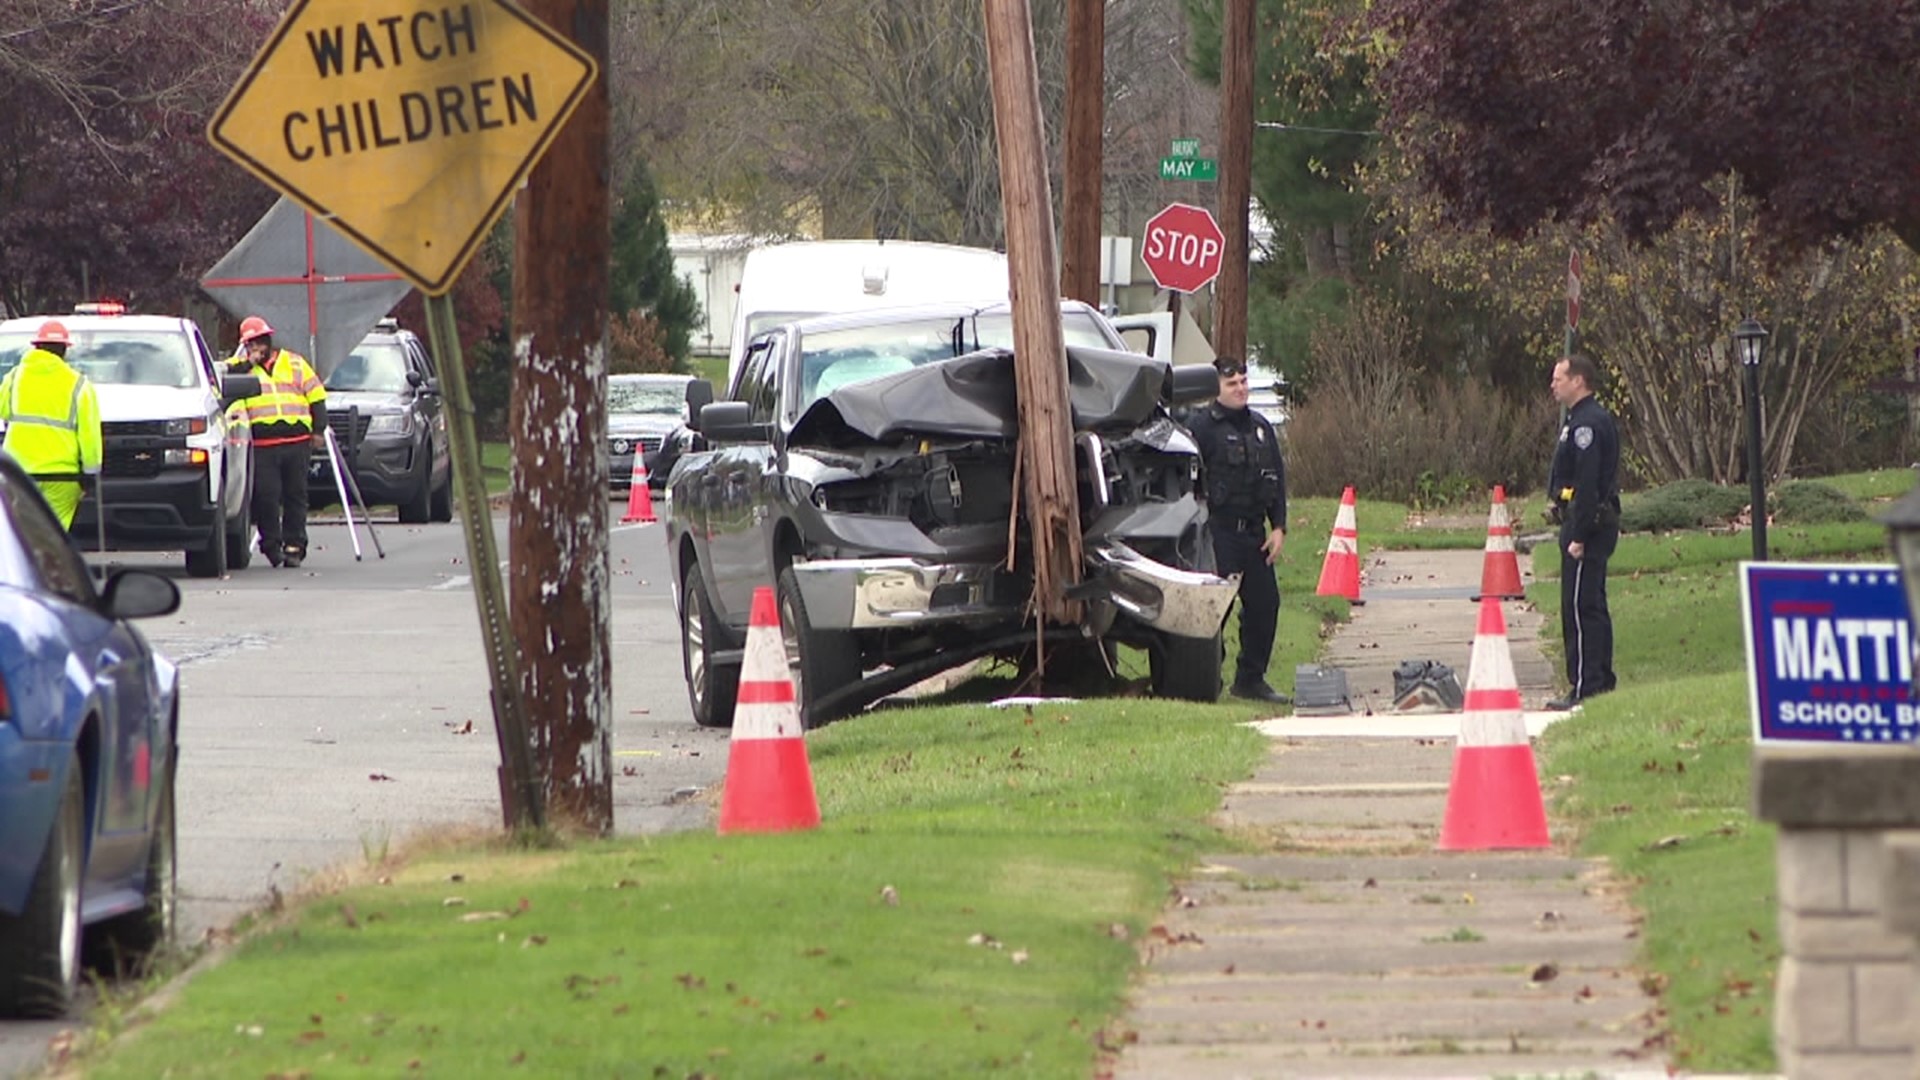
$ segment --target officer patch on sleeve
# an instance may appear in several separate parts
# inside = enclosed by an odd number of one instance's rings
[[[1588,449],[1592,444],[1594,435],[1592,428],[1583,426],[1574,430],[1573,439],[1577,447],[1582,450]]]

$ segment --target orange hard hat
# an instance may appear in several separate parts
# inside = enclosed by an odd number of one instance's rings
[[[71,337],[64,324],[56,320],[48,320],[42,324],[31,340],[32,345],[52,344],[71,345]]]
[[[273,336],[274,329],[260,316],[249,316],[242,321],[239,328],[239,341],[243,345],[257,338]]]

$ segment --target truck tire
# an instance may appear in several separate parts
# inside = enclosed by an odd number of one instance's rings
[[[69,756],[65,783],[53,824],[22,913],[18,917],[0,914],[0,1016],[55,1019],[68,1013],[79,981],[85,812],[81,762],[77,754]]]
[[[190,576],[198,578],[218,578],[224,576],[228,569],[228,530],[225,506],[223,500],[214,506],[213,521],[204,544],[200,549],[186,551],[185,565]]]
[[[810,730],[847,715],[849,711],[844,705],[824,710],[815,705],[818,699],[859,681],[863,674],[859,645],[852,632],[820,630],[811,625],[793,568],[789,567],[779,574],[777,591],[784,643],[794,687],[795,700],[804,726]]]
[[[452,470],[450,465],[448,471],[442,483],[433,489],[429,516],[431,521],[443,523],[452,521]]]
[[[251,513],[251,491],[249,488],[241,502],[241,511],[237,524],[230,516],[225,537],[227,570],[234,571],[247,569],[250,564],[253,552]]]
[[[739,664],[720,664],[716,659],[723,631],[720,620],[711,607],[700,579],[697,563],[689,561],[683,571],[680,586],[680,615],[684,672],[688,687],[690,707],[696,723],[703,727],[732,727],[740,672]]]
[[[1150,680],[1153,692],[1156,697],[1202,702],[1216,702],[1222,693],[1224,648],[1221,635],[1217,632],[1212,638],[1194,638],[1165,634],[1150,652]]]
[[[399,519],[402,524],[425,524],[431,519],[432,489],[431,456],[429,450],[416,450],[416,456],[421,463],[410,497],[398,506]]]

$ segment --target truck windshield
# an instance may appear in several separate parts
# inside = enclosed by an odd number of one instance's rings
[[[199,385],[189,339],[183,333],[159,331],[73,329],[73,343],[65,357],[68,363],[96,384],[191,388]],[[31,346],[29,333],[0,334],[0,376],[15,367]]]
[[[816,400],[847,384],[901,372],[984,348],[1013,348],[1012,316],[1007,312],[991,312],[959,319],[941,317],[811,332],[803,336],[801,356],[801,412]],[[1063,342],[1071,347],[1119,348],[1099,322],[1085,311],[1062,313]]]
[[[408,388],[405,350],[401,345],[393,343],[369,343],[363,342],[323,381],[327,389],[338,391],[359,391],[385,393],[401,393]]]
[[[608,412],[614,414],[647,414],[682,415],[686,406],[686,385],[684,381],[676,380],[664,382],[631,380],[615,378],[608,381]]]

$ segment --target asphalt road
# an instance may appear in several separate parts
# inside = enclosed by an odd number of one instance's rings
[[[182,665],[181,768],[178,791],[181,941],[199,942],[278,892],[290,894],[337,868],[363,866],[410,841],[471,826],[497,830],[501,817],[496,771],[499,760],[478,618],[462,534],[457,525],[409,526],[375,518],[383,559],[362,526],[359,562],[338,512],[316,519],[309,560],[298,570],[272,569],[262,561],[216,582],[187,578],[177,556],[109,555],[108,562],[166,570],[185,594],[177,614],[141,624],[156,647]],[[615,828],[627,834],[705,826],[707,811],[691,794],[717,783],[726,771],[726,733],[701,730],[691,722],[681,670],[678,631],[659,525],[614,526],[611,535]],[[0,1022],[0,1079],[32,1070],[70,1022]],[[495,516],[500,552],[507,551],[505,515]]]

